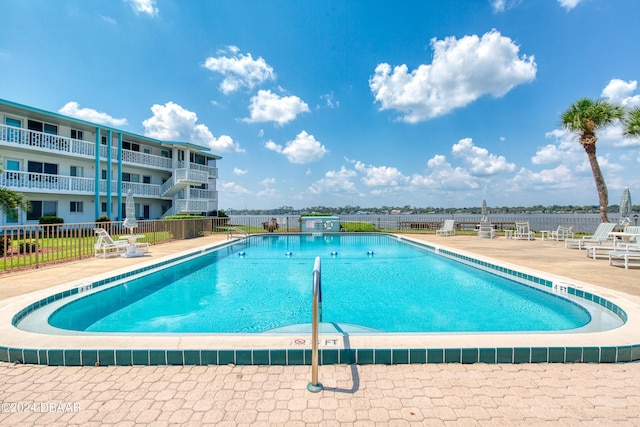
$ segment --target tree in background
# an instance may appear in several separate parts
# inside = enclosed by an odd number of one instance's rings
[[[627,137],[634,138],[640,137],[640,107],[635,107],[629,111],[627,115],[624,120],[624,126],[623,135]]]
[[[607,212],[608,200],[608,193],[605,181],[598,163],[596,153],[596,145],[597,139],[596,132],[603,129],[624,117],[624,111],[622,107],[618,105],[604,101],[598,100],[595,101],[587,98],[582,98],[569,107],[561,116],[561,124],[563,128],[577,135],[580,143],[583,147],[587,155],[593,174],[599,199],[599,208],[602,222],[608,222]]]

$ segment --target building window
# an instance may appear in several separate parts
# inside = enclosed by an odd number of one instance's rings
[[[150,205],[143,205],[143,219],[149,219],[150,217]]]
[[[107,209],[107,204],[106,202],[102,202],[101,205],[101,211],[102,213],[106,213]]]
[[[54,175],[58,175],[58,165],[56,164],[46,163],[40,162],[28,161],[28,172],[35,173],[42,173]]]
[[[161,157],[170,158],[171,158],[171,152],[167,150],[161,150]]]
[[[70,212],[82,213],[83,211],[83,202],[81,201],[71,201],[70,204]]]
[[[58,135],[58,127],[55,125],[40,122],[32,120],[28,120],[28,129],[30,130],[42,132],[53,135]]]
[[[122,146],[122,148],[127,150],[139,152],[140,150],[140,145],[138,144],[132,143],[127,141],[123,141]]]
[[[71,133],[70,135],[72,139],[83,140],[83,131],[78,130],[74,129],[71,129]]]
[[[146,184],[151,184],[151,177],[149,176],[143,176],[143,183]]]
[[[27,213],[27,220],[39,220],[40,217],[45,216],[57,216],[57,201],[31,201],[32,210]]]
[[[144,149],[143,147],[143,153],[147,154],[151,154],[151,149],[145,147]]]
[[[83,166],[70,166],[70,176],[79,177],[83,177]]]
[[[106,180],[107,178],[107,170],[103,170],[105,169],[101,170],[101,178],[102,180]]]

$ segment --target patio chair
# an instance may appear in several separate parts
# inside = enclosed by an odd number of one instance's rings
[[[118,240],[114,241],[113,239],[105,229],[101,228],[95,228],[94,231],[98,236],[98,240],[94,246],[94,252],[96,257],[100,255],[105,258],[107,255],[114,254],[118,254],[126,252],[129,243],[125,240]]]
[[[608,253],[610,265],[615,265],[624,266],[626,270],[631,266],[640,266],[640,245],[628,245],[624,247],[624,251],[622,248]]]
[[[535,233],[530,230],[529,223],[528,221],[524,222],[515,222],[515,230],[513,238],[523,240],[535,240]]]
[[[551,231],[550,235],[550,239],[558,241],[567,239],[568,238],[573,238],[574,234],[572,230],[574,226],[558,226],[557,230],[553,231]]]
[[[575,248],[580,249],[585,248],[588,246],[601,246],[605,242],[613,241],[609,234],[614,228],[616,224],[614,223],[600,223],[592,235],[583,236],[582,238],[565,238],[565,247],[570,248]]]
[[[477,227],[477,234],[479,238],[491,238],[491,239],[496,237],[496,234],[494,226],[489,222],[481,222]]]
[[[443,225],[441,229],[436,230],[436,235],[449,236],[455,235],[455,233],[454,220],[445,220]]]

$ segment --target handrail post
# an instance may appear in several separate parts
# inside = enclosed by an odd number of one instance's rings
[[[323,388],[322,384],[318,382],[318,361],[319,321],[319,317],[321,317],[321,262],[320,257],[316,257],[314,266],[313,275],[312,302],[312,376],[311,382],[307,384],[307,389],[312,392],[316,393],[322,390]]]

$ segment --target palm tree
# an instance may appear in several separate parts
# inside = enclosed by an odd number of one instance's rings
[[[14,216],[17,208],[27,211],[31,211],[31,205],[28,199],[22,194],[8,189],[0,186],[0,210],[4,213],[10,216]],[[0,173],[3,173],[2,168],[0,168]]]
[[[640,107],[635,107],[628,112],[627,116],[624,120],[624,128],[623,135],[626,137],[636,138],[640,137]]]
[[[622,119],[624,115],[624,111],[621,106],[604,101],[584,98],[579,100],[569,107],[561,116],[561,124],[563,128],[578,135],[580,144],[583,146],[589,160],[593,174],[599,198],[599,203],[601,218],[603,222],[608,222],[607,212],[608,200],[608,194],[606,184],[598,163],[596,153],[596,142],[597,140],[596,131],[603,129],[617,120]]]

